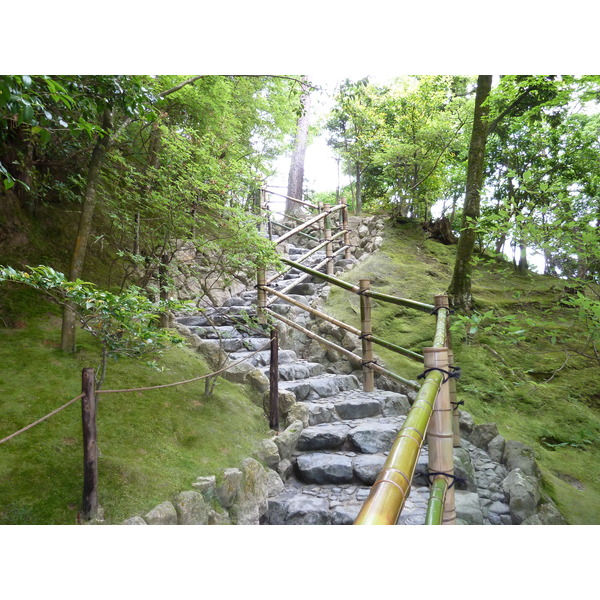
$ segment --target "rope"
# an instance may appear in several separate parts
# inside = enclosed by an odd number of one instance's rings
[[[435,476],[440,475],[444,476],[452,480],[452,481],[448,487],[449,490],[454,486],[455,482],[466,483],[466,480],[456,475],[444,472],[435,472],[431,471],[423,474],[427,476],[430,484],[432,484],[431,477]]]
[[[62,406],[43,417],[1,440],[0,439],[0,444],[6,442],[36,425],[40,423],[59,412],[84,396],[81,394],[74,398]]]
[[[95,395],[109,393],[120,393],[144,391],[166,388],[189,383],[217,375],[251,358],[251,357],[267,348],[271,342],[270,341],[249,355],[217,371],[194,378],[178,382],[156,386],[131,389],[109,390],[97,390]],[[6,442],[51,417],[83,397],[82,393],[52,412],[1,440],[0,444]]]
[[[438,371],[448,376],[442,381],[442,384],[445,384],[450,378],[454,378],[458,379],[461,375],[461,368],[449,365],[449,369],[453,369],[450,372],[440,368],[436,367],[429,368],[424,371],[419,375],[418,374],[417,379],[421,379],[425,377],[429,372],[434,371]]]
[[[155,386],[140,388],[112,390],[100,390],[96,392],[96,394],[117,393],[123,393],[144,391],[167,388],[185,384],[204,379],[217,375],[247,360],[259,352],[264,350],[271,345],[271,341],[270,340],[265,344],[248,356],[241,359],[214,372],[197,377],[191,379],[173,383]]]
[[[432,310],[431,310],[429,314],[436,315],[437,317],[437,313],[440,309],[444,309],[447,310],[449,315],[455,314],[455,312],[454,310],[444,306],[438,306],[440,307],[436,307]]]

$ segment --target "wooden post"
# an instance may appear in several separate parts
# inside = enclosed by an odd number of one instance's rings
[[[328,214],[324,220],[324,239],[328,242],[326,246],[326,256],[328,260],[326,267],[326,271],[328,275],[334,275],[333,252],[333,244],[331,240],[331,218]],[[323,206],[324,211],[329,211],[331,207],[328,203]]]
[[[84,468],[82,514],[83,521],[95,518],[98,513],[98,498],[97,494],[98,480],[97,442],[96,413],[95,374],[93,368],[84,368],[82,372],[82,417]]]
[[[347,260],[352,258],[352,254],[350,246],[349,220],[348,215],[347,199],[345,197],[341,197],[341,202],[343,206],[341,213],[342,219],[342,228],[344,232],[343,243],[346,248],[344,252],[344,258]]]
[[[445,497],[444,508],[443,524],[448,525],[456,523],[455,501],[455,492],[453,476],[454,472],[452,419],[452,408],[450,404],[449,387],[449,382],[441,384],[434,406],[427,432],[427,440],[429,455],[428,469],[430,473],[443,473],[448,475],[447,479],[448,487]],[[448,372],[448,349],[444,348],[424,348],[424,357],[425,369],[432,368],[438,368]],[[430,482],[432,482],[445,475],[433,475]],[[445,380],[448,375],[444,375]]]
[[[265,310],[267,303],[267,292],[263,289],[266,284],[266,271],[264,267],[259,266],[257,269],[257,315],[259,324],[263,325],[267,323],[267,319]]]
[[[269,426],[271,430],[279,431],[279,414],[278,397],[279,399],[278,386],[279,375],[278,366],[278,327],[271,327],[270,361],[269,376],[270,380]]]
[[[456,385],[456,381],[453,377],[449,382],[449,389],[450,401],[453,411],[452,410],[453,420],[453,447],[461,447],[461,442],[459,413]],[[452,350],[448,350],[448,355],[449,365],[454,365],[454,354]]]
[[[374,357],[372,343],[366,336],[372,334],[371,313],[371,298],[360,292],[370,289],[370,280],[362,278],[359,282],[359,289],[361,322],[362,359],[364,363],[372,362]],[[374,371],[363,363],[363,391],[370,392],[374,390]]]

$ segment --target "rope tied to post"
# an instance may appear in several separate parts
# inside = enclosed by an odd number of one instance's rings
[[[421,374],[417,376],[417,379],[421,379],[425,378],[428,373],[434,371],[438,371],[447,376],[442,382],[443,385],[451,378],[459,379],[461,375],[461,368],[457,366],[449,365],[450,372],[443,369],[436,367],[432,367],[424,370]]]
[[[438,306],[431,310],[429,314],[438,316],[437,315],[437,314],[440,309],[444,309],[447,310],[449,315],[455,314],[455,311],[445,306]]]
[[[435,476],[441,475],[451,480],[448,490],[452,488],[456,482],[463,484],[466,483],[466,480],[456,475],[445,472],[429,471],[427,473],[423,473],[423,475],[426,475],[431,486],[432,482],[431,478]]]

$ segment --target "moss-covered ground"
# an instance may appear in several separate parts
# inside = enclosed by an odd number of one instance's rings
[[[512,264],[477,255],[473,278],[476,318],[482,315],[480,322],[466,321],[464,315],[453,315],[452,337],[456,363],[463,370],[458,386],[459,399],[465,401],[464,409],[472,414],[476,423],[495,422],[504,438],[522,441],[533,448],[543,473],[546,492],[552,497],[571,524],[599,524],[600,518],[600,365],[572,352],[561,340],[568,333],[571,338],[578,325],[571,308],[561,305],[565,280],[533,273],[516,275]],[[446,246],[431,239],[415,224],[392,225],[387,224],[382,249],[342,277],[356,284],[360,278],[371,279],[373,290],[432,304],[434,294],[444,293],[450,283],[456,247]],[[419,353],[433,342],[434,318],[423,312],[375,302],[373,306],[373,328],[375,335]],[[343,321],[360,327],[358,297],[336,287],[330,294],[327,311]],[[415,379],[422,370],[420,363],[376,346],[376,353],[390,369],[408,379]]]
[[[98,407],[99,499],[109,523],[118,523],[134,514],[142,515],[157,504],[190,487],[197,476],[215,474],[223,468],[239,466],[241,460],[252,453],[259,439],[268,436],[268,424],[262,412],[251,400],[252,391],[219,378],[213,396],[204,395],[204,381],[155,391],[100,395]],[[83,470],[81,411],[78,401],[56,415],[0,446],[0,524],[73,524],[81,507]],[[37,297],[30,320],[18,322],[16,327],[0,328],[0,439],[45,415],[81,393],[81,368],[97,366],[99,351],[84,332],[80,332],[78,353],[68,357],[59,350],[60,322],[55,312],[48,312],[48,305]],[[127,359],[110,362],[103,389],[137,388],[184,380],[209,372],[207,365],[191,350],[173,348],[157,359],[161,372],[142,361]]]

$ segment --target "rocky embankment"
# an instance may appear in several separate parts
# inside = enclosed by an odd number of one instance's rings
[[[353,365],[289,327],[281,324],[279,406],[283,430],[262,441],[254,457],[210,477],[199,477],[189,488],[144,514],[127,519],[123,524],[351,524],[365,500],[414,399],[414,392],[377,377],[377,389],[369,394],[362,391],[360,365]],[[518,442],[504,440],[494,424],[475,425],[468,412],[461,411],[461,446],[455,449],[457,523],[464,524],[551,524],[564,522],[554,505],[542,494],[539,471],[531,450]],[[247,359],[223,374],[228,380],[253,386],[263,407],[268,396],[269,350],[261,350],[269,340],[247,320],[255,314],[256,291],[251,288],[234,292],[196,316],[178,316],[176,327],[213,367]],[[336,273],[351,268],[356,261],[377,250],[382,242],[383,222],[373,217],[366,219],[353,218],[351,224],[355,260],[336,260]],[[426,445],[417,467],[411,490],[398,524],[423,524],[428,497],[427,452]],[[279,290],[292,286],[288,293],[295,301],[320,308],[328,296],[329,287],[310,278],[296,283],[302,274],[292,269],[272,286]],[[360,344],[348,334],[336,334],[328,323],[318,324],[308,313],[276,298],[270,309],[325,337],[337,335],[334,341],[353,351]],[[297,245],[285,244],[285,250],[292,259],[305,253],[308,248],[295,239]],[[316,252],[307,263],[308,267],[324,259],[324,252]],[[182,248],[189,261],[194,253]]]

